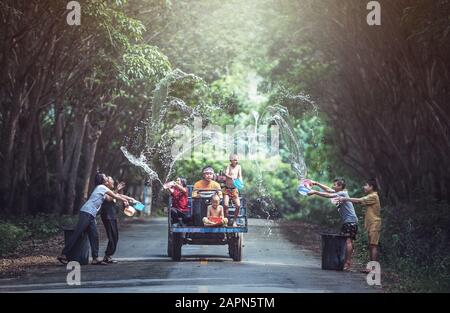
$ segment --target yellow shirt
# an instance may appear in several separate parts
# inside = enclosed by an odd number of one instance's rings
[[[198,192],[194,189],[204,189],[217,190],[218,192],[219,197],[222,198],[222,193],[220,184],[213,180],[209,181],[209,182],[203,179],[201,180],[196,182],[193,187],[194,191],[193,189],[192,197],[196,197],[198,196]]]
[[[362,205],[366,207],[365,220],[365,226],[366,230],[371,231],[379,230],[381,223],[380,209],[381,207],[379,197],[377,192],[373,192],[360,199],[362,200]]]

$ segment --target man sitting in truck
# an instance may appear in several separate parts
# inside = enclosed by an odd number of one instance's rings
[[[220,198],[224,197],[222,195],[221,187],[219,183],[213,180],[214,172],[212,166],[207,165],[209,166],[205,166],[202,170],[203,179],[196,182],[193,187],[192,197],[195,198],[199,198],[200,196],[199,192],[206,191],[210,191],[214,194],[217,194]]]

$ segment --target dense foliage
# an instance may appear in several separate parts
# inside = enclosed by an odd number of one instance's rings
[[[310,178],[327,183],[337,176],[346,177],[351,195],[361,196],[361,185],[366,178],[376,177],[380,184],[383,209],[382,256],[385,265],[408,274],[413,282],[422,281],[426,290],[448,290],[449,274],[450,202],[450,124],[449,87],[450,3],[445,0],[381,0],[382,26],[370,26],[366,24],[367,2],[359,0],[230,0],[178,1],[160,0],[81,0],[82,15],[80,27],[66,24],[67,11],[64,1],[2,0],[0,4],[0,68],[0,169],[0,191],[1,237],[12,243],[28,237],[30,227],[5,219],[12,215],[50,213],[57,215],[76,213],[91,190],[93,173],[100,169],[133,185],[142,185],[149,177],[139,169],[130,164],[119,148],[125,144],[135,155],[143,154],[161,179],[185,176],[190,184],[200,178],[200,168],[211,163],[217,171],[227,166],[226,158],[219,160],[209,152],[197,158],[177,161],[169,168],[173,158],[169,157],[170,139],[166,136],[177,124],[191,127],[194,117],[201,117],[205,126],[254,128],[255,116],[267,116],[274,105],[288,110],[293,133],[301,148]],[[293,171],[291,150],[288,142],[281,142],[279,155],[261,160],[242,160],[247,204],[253,216],[299,218],[336,228],[340,219],[329,201],[300,197],[296,191],[298,175]],[[166,203],[160,184],[155,182],[153,188],[154,208],[161,209]],[[358,240],[359,252],[365,252],[365,237]],[[35,233],[52,233],[55,228],[50,226]],[[14,245],[0,249],[13,250]]]

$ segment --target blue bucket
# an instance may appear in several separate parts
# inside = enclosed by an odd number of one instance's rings
[[[234,179],[233,182],[234,186],[239,190],[241,190],[244,186],[243,182],[241,181],[243,180],[238,179]]]
[[[145,205],[140,202],[137,202],[132,205],[137,211],[143,211],[145,209]]]
[[[312,190],[306,187],[301,185],[302,186],[299,186],[297,190],[301,195],[305,196]]]

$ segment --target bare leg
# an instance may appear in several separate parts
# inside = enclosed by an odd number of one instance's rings
[[[223,199],[224,209],[224,213],[225,217],[229,218],[229,211],[228,213],[229,205],[229,196],[226,194],[225,194]]]
[[[239,196],[237,196],[233,198],[233,202],[235,207],[234,218],[234,222],[237,222],[237,219],[239,215],[240,207],[240,201]]]
[[[373,261],[377,261],[378,259],[378,246],[376,245],[371,245],[369,246],[370,252],[370,260]]]
[[[353,247],[352,240],[353,239],[347,238],[346,245],[346,254],[345,261],[344,270],[349,269],[351,265],[351,260],[353,251]]]

